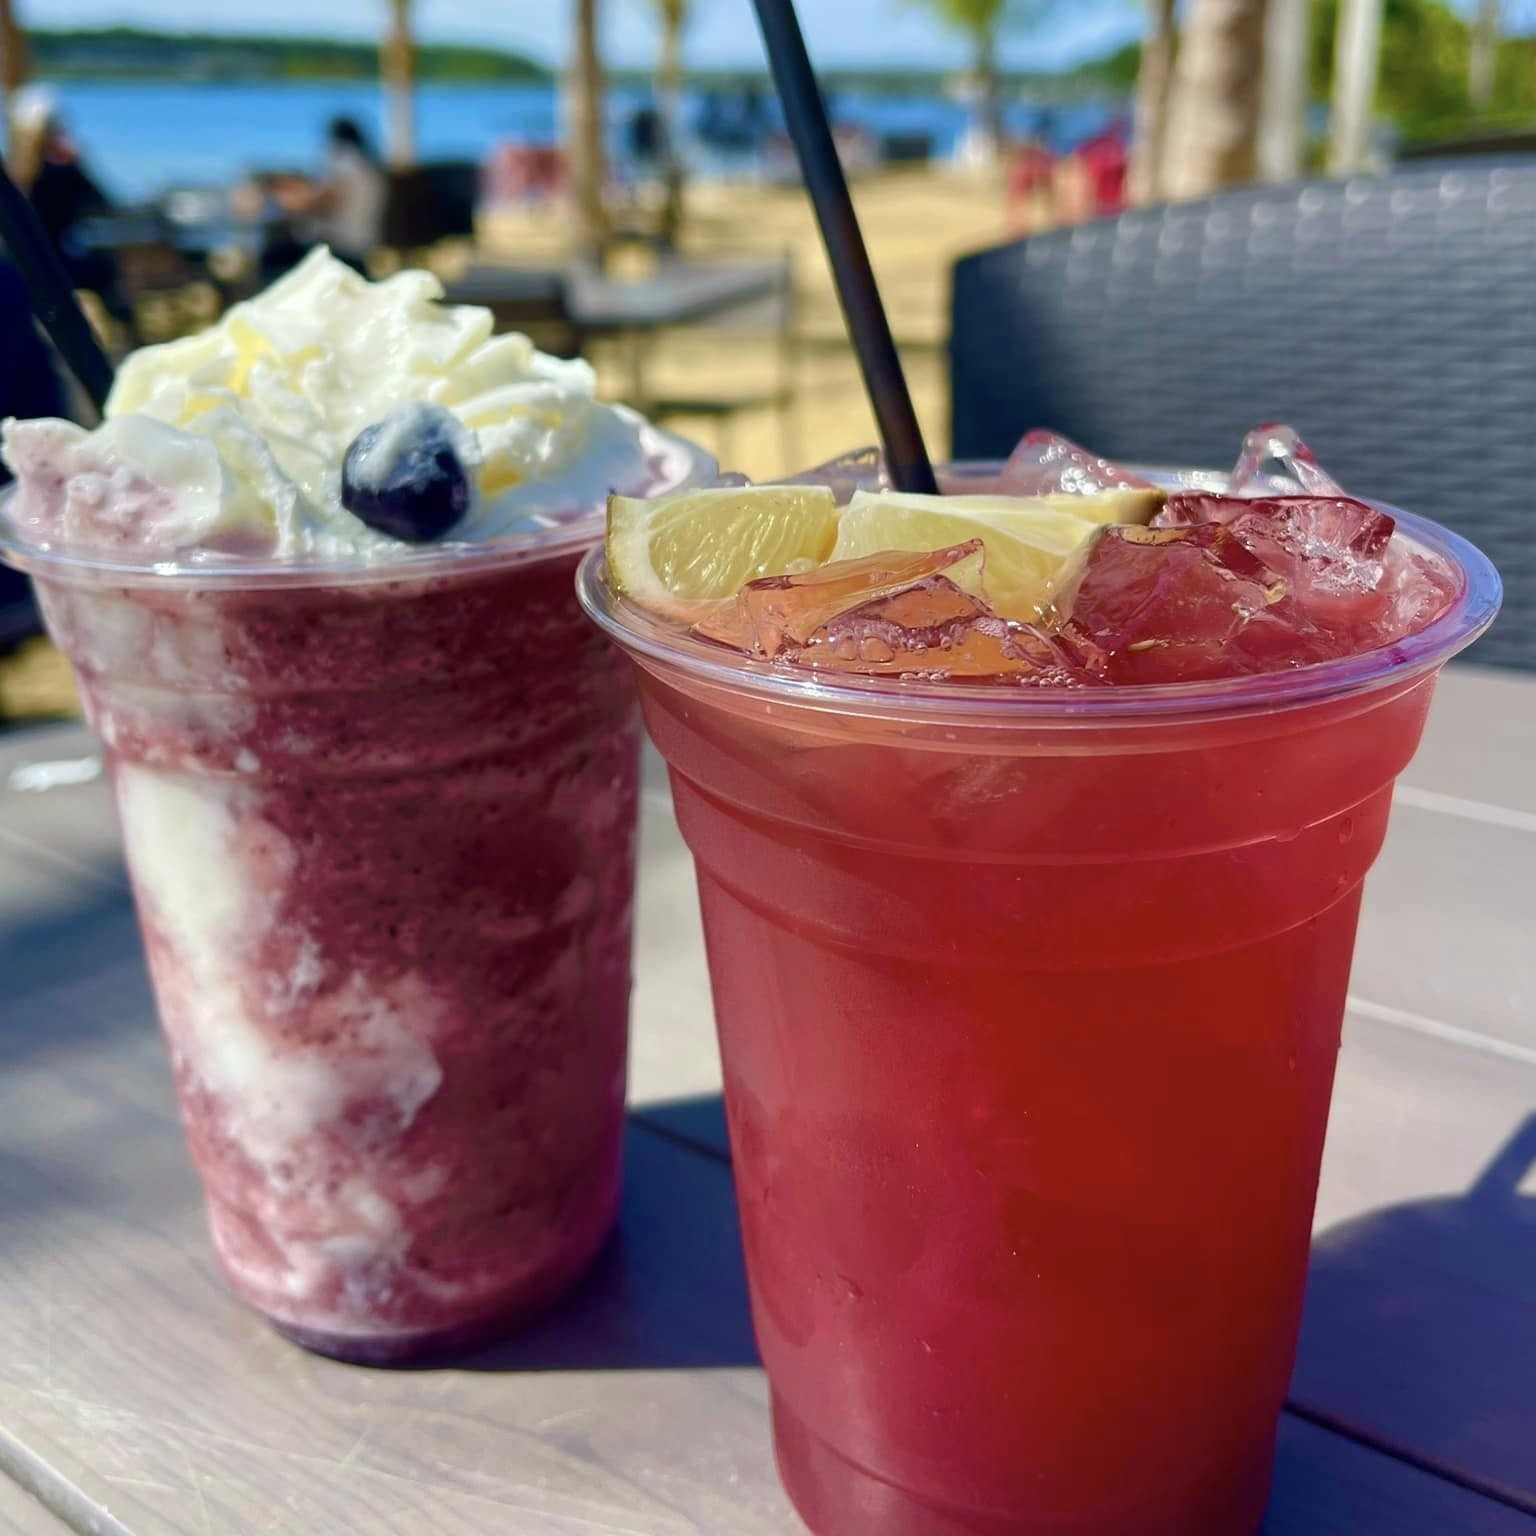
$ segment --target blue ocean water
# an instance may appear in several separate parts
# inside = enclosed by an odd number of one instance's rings
[[[333,115],[346,114],[381,130],[380,93],[373,84],[312,82],[271,84],[70,82],[55,87],[73,133],[94,173],[116,200],[146,198],[168,185],[228,184],[250,168],[311,168],[319,159],[324,126]],[[552,142],[558,137],[558,93],[550,86],[427,85],[417,91],[418,143],[422,157],[482,159],[491,147],[503,141]],[[838,121],[863,127],[876,134],[927,133],[937,156],[949,156],[969,123],[967,107],[937,95],[888,96],[839,91],[833,107]],[[1039,133],[1061,150],[1099,130],[1114,109],[1109,104],[1079,102],[1042,109],[1018,102],[1009,108],[1010,127]],[[643,98],[637,92],[614,89],[606,102],[613,151],[623,154],[624,126]],[[685,117],[697,115],[699,101],[685,103]]]

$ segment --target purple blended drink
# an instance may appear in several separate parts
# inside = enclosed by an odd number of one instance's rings
[[[321,253],[209,333],[130,358],[96,433],[59,422],[8,423],[4,447],[19,487],[0,524],[6,558],[34,575],[50,630],[74,664],[85,709],[107,749],[142,928],[192,1154],[202,1177],[217,1251],[235,1291],[302,1344],[351,1359],[393,1360],[505,1328],[567,1287],[597,1251],[616,1210],[624,1087],[638,739],[632,688],[622,663],[582,620],[571,593],[574,565],[599,533],[606,491],[681,487],[713,472],[704,454],[593,398],[591,369],[539,355],[523,336],[493,336],[486,311],[439,307],[435,279],[413,272],[373,286]]]

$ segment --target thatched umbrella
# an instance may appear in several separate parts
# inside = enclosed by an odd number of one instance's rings
[[[390,166],[401,169],[410,167],[415,161],[415,118],[413,84],[414,66],[414,50],[410,25],[411,0],[390,0],[390,26],[381,50],[382,73],[387,105],[386,153]]]

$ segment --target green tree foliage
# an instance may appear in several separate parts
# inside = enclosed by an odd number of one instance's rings
[[[1469,102],[1468,85],[1471,31],[1467,21],[1442,0],[1385,0],[1376,111],[1393,121],[1407,142],[1441,139],[1486,129],[1528,127],[1536,123],[1536,39],[1507,37],[1499,46],[1492,103],[1487,115],[1475,116]],[[1332,87],[1334,33],[1339,9],[1338,0],[1315,0],[1310,80],[1315,98],[1327,101]]]
[[[1051,0],[907,0],[908,4],[930,11],[943,24],[972,38],[994,35],[1006,25],[1031,25],[1040,23],[1051,8]]]
[[[132,26],[77,30],[34,29],[30,35],[38,73],[55,77],[257,79],[377,79],[380,52],[376,43],[264,35],[161,33]],[[418,80],[528,82],[548,79],[548,72],[527,57],[498,49],[454,44],[417,44],[416,73]]]
[[[994,145],[1002,142],[1000,75],[997,56],[999,36],[1005,27],[1038,26],[1056,6],[1057,0],[904,0],[910,6],[927,10],[946,26],[965,35],[970,41],[973,53],[973,70],[980,87],[982,117]]]

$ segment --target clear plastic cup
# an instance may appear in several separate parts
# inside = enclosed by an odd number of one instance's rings
[[[190,1148],[200,1174],[219,1258],[234,1290],[299,1343],[342,1358],[399,1360],[502,1331],[567,1288],[597,1251],[616,1213],[624,1093],[639,726],[628,668],[584,620],[570,592],[575,565],[602,531],[600,507],[545,528],[475,545],[427,547],[391,562],[286,563],[206,558],[171,567],[81,558],[23,543],[0,515],[0,554],[33,576],[51,635],[73,663],[86,716],[102,738],[120,812],[127,859]],[[659,490],[707,482],[715,463],[685,441],[656,433],[654,466]]]
[[[756,1334],[768,1373],[778,1465],[799,1512],[823,1536],[1250,1536],[1261,1520],[1299,1320],[1315,1195],[1363,878],[1382,844],[1395,779],[1415,751],[1440,666],[1491,622],[1500,587],[1488,561],[1446,529],[1394,511],[1403,531],[1461,573],[1450,611],[1398,645],[1288,673],[1173,686],[1058,691],[913,683],[777,668],[687,637],[614,594],[598,552],[577,577],[584,607],[637,664],[646,724],[669,764],[678,821],[696,859]],[[986,466],[957,467],[946,483],[985,483]]]

